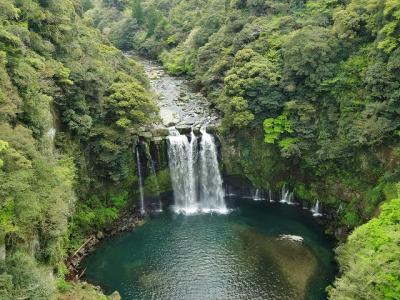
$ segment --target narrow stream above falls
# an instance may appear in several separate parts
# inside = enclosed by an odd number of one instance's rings
[[[167,138],[169,173],[172,181],[173,193],[165,203],[174,203],[161,212],[148,218],[145,223],[134,231],[104,240],[82,263],[87,280],[102,287],[108,293],[118,290],[123,299],[143,300],[148,299],[172,300],[253,299],[321,300],[326,298],[325,288],[332,282],[336,271],[332,250],[334,245],[313,216],[319,215],[319,203],[315,204],[312,212],[294,205],[292,193],[284,186],[279,199],[274,202],[270,191],[268,202],[258,189],[253,196],[225,194],[218,163],[218,150],[215,137],[207,132],[205,125],[217,121],[217,115],[208,108],[204,98],[200,95],[192,92],[183,79],[169,76],[158,66],[151,62],[144,61],[145,68],[155,92],[161,96],[159,102],[163,126],[175,125]],[[143,186],[139,148],[136,148],[140,186]],[[188,132],[179,132],[179,126],[200,128],[200,133]],[[141,187],[141,208],[145,213],[145,201]],[[150,156],[153,175],[157,171]]]
[[[206,98],[201,93],[193,91],[188,85],[184,78],[169,76],[161,66],[152,61],[141,58],[140,60],[150,81],[153,92],[158,96],[158,104],[160,108],[160,114],[163,126],[170,127],[170,126],[183,127],[191,127],[191,126],[199,128],[203,125],[215,123],[218,118],[216,111],[209,108],[209,104]]]

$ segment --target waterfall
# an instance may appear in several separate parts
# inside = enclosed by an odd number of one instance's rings
[[[222,179],[219,170],[217,155],[217,148],[215,144],[213,136],[207,133],[205,128],[201,128],[201,133],[200,152],[198,152],[198,141],[192,130],[190,137],[190,143],[187,136],[180,134],[175,128],[171,128],[168,138],[168,156],[175,203],[175,211],[187,214],[195,213],[199,211],[204,212],[211,212],[226,213],[227,211],[224,199],[224,192],[222,186]]]
[[[269,202],[275,202],[272,197],[272,192],[273,191],[269,190]]]
[[[145,213],[144,202],[143,184],[143,180],[142,176],[140,158],[139,151],[139,147],[136,147],[137,166],[138,174],[139,178],[139,182],[140,200],[141,201],[140,203],[141,205],[140,210],[143,215]]]
[[[52,127],[47,131],[47,135],[46,133],[48,140],[49,138],[50,143],[53,144],[54,142],[55,137],[56,133],[56,129],[53,127]]]
[[[56,129],[53,127],[51,127],[51,129],[50,127],[46,133],[46,136],[49,146],[48,150],[49,148],[50,153],[54,153],[55,147],[55,143]]]
[[[320,212],[320,208],[319,201],[318,199],[315,204],[311,209],[311,213],[312,212],[314,217],[318,217],[322,215]]]
[[[191,185],[192,189],[192,193],[193,201],[197,203],[197,193],[198,189],[197,178],[197,174],[196,169],[198,157],[198,147],[197,138],[194,133],[192,127],[191,133],[191,137],[189,145],[189,158],[188,162],[190,178]]]
[[[260,196],[260,192],[259,189],[256,189],[255,193],[253,197],[254,202],[255,201],[258,201],[265,200],[264,198]]]
[[[217,153],[217,148],[215,144],[213,136],[207,133],[205,127],[200,129],[202,136],[201,140],[200,159],[200,199],[201,209],[205,211],[213,211],[226,214],[227,210],[224,199],[224,192],[222,186],[222,179],[220,174]]]
[[[284,184],[281,191],[281,198],[280,202],[283,203],[285,203],[291,205],[293,204],[292,200],[293,196],[293,192],[292,194],[289,190],[286,190],[286,185]]]
[[[190,144],[187,136],[181,135],[175,128],[171,128],[168,138],[168,154],[170,171],[175,203],[175,211],[186,213],[193,213],[197,211],[198,207],[196,191],[196,180],[194,163],[196,159],[197,155],[197,139],[192,137]]]

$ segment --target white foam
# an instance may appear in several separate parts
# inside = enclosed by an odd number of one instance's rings
[[[303,237],[295,235],[281,234],[283,235],[280,235],[278,239],[281,240],[288,240],[292,241],[301,242],[304,240]]]
[[[209,208],[199,207],[198,205],[187,207],[180,207],[175,205],[171,207],[173,211],[178,214],[189,215],[207,214],[211,214],[215,213],[217,214],[224,215],[229,214],[231,210],[230,210],[226,208]]]

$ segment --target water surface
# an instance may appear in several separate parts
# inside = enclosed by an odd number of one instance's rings
[[[237,198],[231,198],[228,202],[233,211],[227,215],[206,214],[185,216],[167,211],[148,220],[146,224],[136,230],[105,241],[82,262],[87,269],[86,276],[88,281],[102,286],[107,294],[118,289],[123,299],[191,299],[325,299],[324,289],[332,281],[335,271],[335,266],[333,262],[332,242],[327,238],[309,212],[297,207],[283,204]],[[295,235],[303,238],[303,242],[282,239],[282,235]]]

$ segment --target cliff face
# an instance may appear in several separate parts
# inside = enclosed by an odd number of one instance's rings
[[[224,173],[228,175],[242,176],[250,181],[255,187],[267,193],[271,190],[273,194],[278,195],[285,183],[294,193],[296,199],[310,208],[318,200],[329,219],[330,229],[341,239],[345,238],[347,233],[353,228],[365,222],[376,215],[380,202],[392,199],[396,197],[395,179],[398,166],[398,157],[393,147],[389,146],[382,146],[374,152],[369,151],[354,153],[350,160],[344,160],[331,169],[326,169],[327,166],[319,165],[312,167],[307,166],[305,162],[300,159],[289,159],[281,157],[279,149],[275,146],[264,143],[262,139],[262,133],[244,131],[232,136],[220,135]]]

